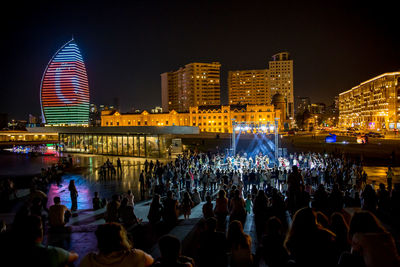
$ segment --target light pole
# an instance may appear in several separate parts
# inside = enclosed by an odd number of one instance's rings
[[[278,165],[278,159],[279,143],[279,136],[278,132],[279,126],[279,118],[275,118],[275,159]]]
[[[232,122],[232,134],[231,139],[232,137],[231,144],[231,148],[233,156],[235,156],[236,152],[236,144],[235,129],[235,120],[233,117]]]

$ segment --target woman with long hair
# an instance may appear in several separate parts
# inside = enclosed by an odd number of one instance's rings
[[[336,258],[336,254],[334,248],[335,235],[330,231],[324,228],[319,223],[318,225],[315,212],[310,208],[302,208],[295,213],[292,224],[287,234],[285,242],[285,246],[291,258],[300,266],[336,266],[337,261]]]
[[[69,185],[68,190],[69,188],[71,200],[71,209],[72,211],[76,211],[77,209],[77,204],[78,192],[75,185],[75,180],[71,179]]]
[[[253,259],[251,251],[251,237],[243,232],[243,227],[240,221],[235,220],[230,223],[227,236],[228,243],[231,251],[231,257],[230,266],[232,267],[239,266],[244,267],[248,266],[252,266],[253,262]]]
[[[339,262],[339,266],[382,266],[389,267],[400,266],[400,258],[392,235],[384,228],[376,217],[371,212],[365,211],[358,212],[355,212],[350,222],[349,233],[349,239],[351,242],[351,254],[347,253],[343,253]]]
[[[240,192],[237,188],[234,192],[233,197],[231,200],[230,205],[230,212],[231,210],[230,217],[230,222],[234,221],[235,220],[239,220],[242,224],[243,225],[245,224],[247,215],[246,212],[245,207],[245,203],[244,199],[240,196]]]
[[[97,238],[98,249],[98,253],[91,252],[83,258],[80,264],[81,267],[94,266],[98,267],[101,266],[129,266],[142,267],[151,266],[154,261],[150,255],[139,249],[134,249],[128,239],[126,231],[120,223],[107,223],[99,226],[95,233]]]
[[[225,190],[221,189],[218,193],[218,197],[216,198],[216,202],[214,210],[214,213],[217,219],[217,229],[221,231],[225,231],[226,225],[226,218],[228,214],[228,199],[227,199]]]
[[[190,213],[191,215],[191,210],[194,205],[193,201],[192,201],[190,196],[188,192],[184,192],[183,201],[182,199],[181,207],[184,217],[184,219],[189,219]]]
[[[149,222],[152,224],[154,224],[160,221],[161,220],[162,212],[162,206],[160,202],[160,195],[156,194],[155,194],[152,200],[149,211],[148,216]]]

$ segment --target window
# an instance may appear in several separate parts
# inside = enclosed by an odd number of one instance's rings
[[[142,125],[141,124],[140,120],[139,122],[138,120],[138,126]]]
[[[110,125],[109,124],[108,120],[106,123],[106,126]]]
[[[119,122],[117,122],[116,125],[119,126]]]
[[[113,122],[110,122],[110,126],[114,125],[113,124]]]
[[[147,121],[145,121],[144,124],[147,125]]]

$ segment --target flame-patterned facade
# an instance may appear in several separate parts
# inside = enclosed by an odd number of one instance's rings
[[[72,39],[59,49],[48,64],[42,78],[40,94],[43,121],[46,125],[59,126],[84,126],[88,125],[89,119],[89,92],[88,79],[84,62],[79,49],[74,39]]]

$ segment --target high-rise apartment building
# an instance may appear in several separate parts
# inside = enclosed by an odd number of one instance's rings
[[[263,69],[259,70],[247,70],[229,71],[228,76],[229,103],[230,104],[242,104],[263,105],[267,105],[271,103],[271,101],[268,83],[268,69]]]
[[[289,119],[294,117],[294,103],[293,80],[293,60],[291,60],[289,52],[283,52],[274,55],[269,63],[269,81],[270,91],[271,97],[277,93],[278,93],[284,96],[286,100],[287,104],[287,112]]]
[[[185,67],[173,72],[168,72],[161,74],[162,100],[162,105],[163,111],[169,111],[174,110],[180,112],[187,112],[191,106],[206,105],[220,105],[220,70],[221,64],[217,62],[213,62],[211,63],[192,63],[185,65]]]
[[[343,128],[352,127],[358,128],[364,130],[389,130],[400,129],[400,72],[392,72],[383,74],[361,83],[349,90],[339,94],[339,127]]]

